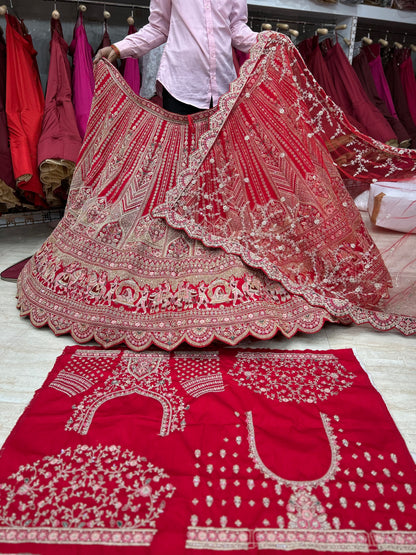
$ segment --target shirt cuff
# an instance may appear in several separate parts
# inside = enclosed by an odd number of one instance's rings
[[[116,53],[119,59],[120,57],[121,59],[121,55],[119,49],[113,44],[110,45],[110,46]]]

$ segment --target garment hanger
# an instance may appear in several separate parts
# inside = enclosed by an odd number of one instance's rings
[[[272,25],[269,23],[262,23],[261,28],[262,31],[271,30],[272,30]]]
[[[280,22],[276,23],[276,30],[288,30],[289,28],[289,24],[285,23],[281,23]]]
[[[320,35],[321,36],[327,35],[329,32],[329,30],[327,28],[323,27],[321,28],[316,29],[316,34]]]
[[[132,7],[130,16],[127,19],[127,23],[129,26],[134,25],[135,22],[134,17],[134,12],[133,7]]]
[[[54,8],[52,12],[51,17],[56,20],[59,20],[60,18],[60,14],[58,10],[57,9],[56,2],[54,2]]]
[[[387,31],[385,37],[386,38],[380,38],[379,37],[378,42],[382,47],[386,47],[389,44],[387,39],[388,33]]]
[[[361,42],[367,45],[371,45],[373,42],[374,41],[370,38],[371,30],[372,29],[368,29],[368,31],[367,36],[362,37]]]

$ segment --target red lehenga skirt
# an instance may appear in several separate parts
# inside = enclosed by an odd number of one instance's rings
[[[106,348],[123,342],[133,349],[142,350],[152,344],[171,350],[184,341],[201,348],[216,339],[234,345],[248,335],[267,340],[279,331],[289,337],[299,331],[316,333],[326,321],[368,323],[380,330],[395,328],[406,334],[416,333],[416,318],[385,309],[392,279],[343,182],[336,164],[347,177],[369,181],[378,177],[393,179],[415,170],[416,152],[388,147],[357,132],[314,80],[291,42],[284,35],[262,32],[239,76],[216,108],[190,117],[174,115],[135,95],[112,65],[102,61],[96,68],[96,88],[87,131],[75,172],[64,218],[22,271],[18,284],[18,306],[36,327],[48,324],[57,334],[70,333],[78,343],[94,339]]]

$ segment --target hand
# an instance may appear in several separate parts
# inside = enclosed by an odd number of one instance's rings
[[[104,47],[99,50],[94,58],[93,62],[96,63],[103,58],[107,58],[110,63],[114,63],[117,59],[119,57],[117,53],[114,49],[109,46],[110,47]]]

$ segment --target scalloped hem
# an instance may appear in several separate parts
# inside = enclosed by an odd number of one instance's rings
[[[37,328],[48,326],[56,336],[70,335],[76,343],[83,344],[93,341],[107,349],[123,344],[133,351],[142,351],[152,346],[171,351],[184,343],[192,347],[201,348],[207,347],[215,341],[219,341],[229,346],[234,346],[249,337],[260,340],[270,340],[279,332],[287,338],[292,338],[297,332],[311,334],[319,332],[326,322],[346,324],[351,324],[348,320],[340,321],[323,314],[315,313],[302,321],[295,321],[292,326],[287,322],[285,327],[281,322],[268,319],[257,321],[251,325],[247,323],[219,326],[215,328],[207,327],[196,327],[175,332],[171,330],[163,332],[124,330],[118,330],[114,328],[71,322],[57,315],[51,315],[27,301],[23,303],[20,295],[17,304],[21,317],[28,317],[33,326]]]

